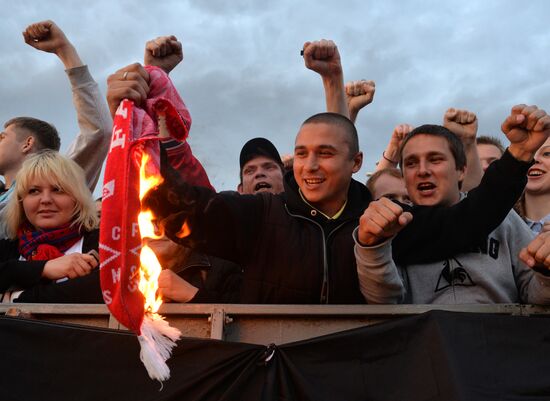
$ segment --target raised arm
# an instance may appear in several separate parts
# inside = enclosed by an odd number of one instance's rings
[[[536,152],[548,138],[550,134],[550,118],[544,110],[540,109],[536,106],[528,106],[524,104],[520,104],[513,107],[510,114],[504,121],[501,126],[502,131],[507,137],[510,142],[508,150],[516,160],[527,162],[532,162]]]
[[[500,159],[492,163],[487,170],[479,186],[470,191],[467,197],[451,207],[413,207],[412,212],[414,217],[413,222],[403,229],[392,241],[393,258],[397,264],[403,265],[417,263],[426,263],[443,259],[457,253],[468,251],[474,245],[485,239],[505,218],[523,191],[527,181],[526,174],[536,151],[550,135],[550,118],[545,111],[533,106],[518,105],[513,107],[511,112],[502,125],[502,130],[512,144]]]
[[[114,118],[115,113],[121,101],[124,99],[132,100],[136,105],[140,106],[144,104],[148,97],[150,89],[149,86],[149,73],[138,63],[134,63],[121,68],[107,78],[107,100],[111,116]]]
[[[146,42],[144,57],[144,65],[156,66],[162,68],[168,75],[183,59],[183,49],[181,44],[173,34],[169,36],[161,36]]]
[[[477,150],[476,139],[478,127],[478,121],[477,117],[473,112],[451,108],[444,113],[443,125],[460,138],[465,150],[467,161],[466,175],[462,184],[462,191],[467,192],[473,188],[477,187],[481,181],[483,173]]]
[[[73,94],[73,102],[76,112],[79,131],[68,150],[67,155],[81,166],[84,170],[88,187],[92,192],[98,181],[102,166],[109,147],[112,127],[112,120],[109,114],[107,106],[103,97],[100,93],[98,85],[90,74],[87,66],[83,64],[75,48],[60,28],[52,21],[44,21],[29,25],[23,33],[24,41],[34,48],[46,52],[56,54],[65,67],[71,86]]]
[[[47,20],[29,25],[22,34],[26,43],[35,49],[50,53],[56,54],[67,69],[78,67],[83,65],[82,61],[77,53],[76,49],[68,39],[62,30],[51,20]]]
[[[337,47],[333,41],[323,39],[319,41],[306,42],[303,47],[303,54],[305,66],[321,75],[325,92],[326,106],[326,111],[337,113],[345,116],[350,117],[345,95],[345,91],[341,61],[339,52]]]
[[[401,145],[404,139],[414,128],[414,127],[408,124],[398,124],[394,129],[386,148],[383,152],[381,157],[378,162],[376,166],[376,171],[388,168],[396,168],[399,162],[400,151]]]
[[[371,80],[362,80],[358,81],[351,81],[345,84],[346,100],[350,116],[350,120],[355,123],[359,111],[373,101],[375,92],[375,82]]]

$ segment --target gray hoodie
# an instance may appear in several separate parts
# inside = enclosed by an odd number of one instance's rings
[[[76,111],[78,125],[80,130],[68,150],[66,156],[72,159],[83,168],[89,189],[93,191],[98,181],[105,158],[109,149],[112,127],[112,120],[105,99],[100,93],[98,85],[90,74],[87,66],[84,65],[66,70],[71,86],[73,94],[73,102]],[[13,192],[13,185],[0,199],[0,239],[6,238],[6,231],[3,216],[3,211]]]
[[[486,242],[470,252],[459,254],[452,258],[429,264],[396,266],[392,259],[391,239],[372,247],[362,247],[357,240],[357,230],[353,233],[355,241],[355,253],[361,292],[369,303],[456,304],[497,303],[515,303],[550,304],[550,278],[534,271],[520,261],[518,256],[521,249],[530,243],[534,235],[521,219],[515,211],[511,211],[503,222],[488,237]]]

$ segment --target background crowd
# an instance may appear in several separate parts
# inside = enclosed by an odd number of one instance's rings
[[[374,100],[376,84],[369,80],[351,81],[344,85],[342,64],[336,43],[324,40],[303,43],[302,51],[305,67],[321,76],[326,103],[325,111],[305,119],[297,134],[293,155],[282,158],[274,145],[262,136],[247,142],[240,151],[238,192],[215,192],[208,182],[202,184],[189,180],[197,171],[179,171],[177,157],[191,154],[189,145],[172,140],[162,141],[172,165],[164,166],[165,182],[147,196],[144,205],[153,209],[166,236],[151,244],[165,268],[159,280],[160,291],[167,300],[186,302],[306,303],[436,303],[549,302],[547,275],[550,258],[548,179],[550,117],[538,106],[516,105],[502,119],[502,131],[510,142],[504,146],[491,137],[478,137],[478,116],[471,111],[444,107],[441,119],[416,128],[399,121],[366,186],[350,177],[361,169],[364,155],[354,123],[360,111]],[[29,25],[22,35],[28,46],[57,55],[67,70],[80,130],[65,156],[59,156],[60,137],[51,123],[23,116],[6,121],[0,143],[0,172],[6,181],[2,196],[3,261],[0,270],[0,280],[5,302],[101,302],[97,265],[97,218],[90,191],[96,186],[109,147],[113,117],[122,98],[131,99],[140,107],[149,98],[149,66],[168,74],[183,60],[182,43],[174,36],[159,37],[146,42],[143,62],[121,67],[109,76],[106,101],[72,43],[52,20]],[[192,227],[189,236],[177,235],[184,223]]]

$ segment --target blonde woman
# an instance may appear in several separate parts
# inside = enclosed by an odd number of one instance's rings
[[[6,207],[5,222],[8,229],[9,239],[0,241],[0,292],[4,292],[3,301],[21,302],[76,303],[98,303],[102,302],[99,280],[97,253],[99,220],[91,193],[87,187],[83,171],[75,162],[53,151],[45,151],[32,156],[25,161],[15,180],[15,194]]]

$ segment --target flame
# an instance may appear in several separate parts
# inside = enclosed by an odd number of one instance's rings
[[[147,192],[152,188],[161,184],[163,180],[162,175],[153,175],[147,176],[146,167],[150,159],[149,155],[143,152],[140,168],[140,191],[139,196],[140,202]]]
[[[145,303],[144,307],[145,311],[153,313],[157,312],[162,304],[162,298],[157,295],[158,285],[158,278],[162,268],[155,254],[149,246],[145,245],[141,248],[140,257],[140,272],[139,289],[145,297]],[[142,200],[145,194],[152,188],[162,183],[163,179],[159,174],[147,175],[146,167],[150,159],[149,155],[144,152],[142,156],[140,168],[140,178],[139,199]],[[155,232],[155,227],[153,223],[154,215],[150,210],[142,210],[138,216],[138,223],[142,242],[147,238],[152,238],[156,239],[161,238]]]
[[[145,297],[145,310],[154,313],[159,309],[163,302],[161,297],[157,296],[158,284],[158,278],[162,269],[162,268],[155,254],[150,247],[146,245],[142,247],[140,255],[140,269],[141,275],[139,283],[139,289]]]
[[[181,239],[186,237],[190,235],[191,234],[191,230],[188,224],[187,225],[187,221],[185,221],[181,228],[179,232],[175,234],[177,237]]]
[[[149,210],[141,211],[138,217],[138,223],[142,239],[146,238],[159,239],[163,237],[157,234],[156,228],[152,221],[154,220],[154,214]]]

